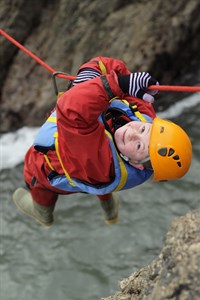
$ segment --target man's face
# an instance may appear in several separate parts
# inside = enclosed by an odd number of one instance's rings
[[[149,154],[148,147],[149,149],[149,144],[151,128],[152,124],[143,122],[132,121],[128,123],[121,127],[116,130],[114,136],[116,144],[118,148],[121,153],[129,158],[129,163],[133,165],[139,161],[145,159]]]

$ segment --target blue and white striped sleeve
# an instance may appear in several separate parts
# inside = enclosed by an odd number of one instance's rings
[[[91,68],[87,68],[80,71],[80,72],[77,76],[75,80],[73,82],[73,86],[82,82],[84,82],[91,79],[101,76],[101,73],[96,70],[95,70]]]

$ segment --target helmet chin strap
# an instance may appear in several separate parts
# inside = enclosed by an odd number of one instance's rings
[[[123,161],[129,162],[129,158],[121,153],[119,153],[121,158],[125,160]]]
[[[150,157],[148,156],[142,160],[138,161],[139,162],[135,162],[133,163],[137,165],[138,164],[143,164],[150,161]]]
[[[143,164],[150,161],[150,157],[148,155],[147,157],[139,161],[133,163],[136,165],[139,164],[137,165],[142,164]],[[125,160],[123,161],[129,162],[130,159],[126,156],[121,153],[119,153],[121,158]]]

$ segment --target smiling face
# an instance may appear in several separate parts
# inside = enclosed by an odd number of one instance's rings
[[[136,164],[140,161],[144,159],[149,156],[149,152],[148,150],[149,146],[150,134],[152,125],[151,123],[132,121],[128,123],[121,127],[116,130],[114,135],[115,141],[119,151],[129,159],[129,163],[135,167],[140,169],[144,169],[143,165],[141,164]]]

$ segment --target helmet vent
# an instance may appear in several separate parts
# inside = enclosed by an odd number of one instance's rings
[[[162,156],[166,156],[167,154],[167,148],[165,147],[161,148],[158,150],[158,153]]]
[[[175,160],[179,160],[180,159],[178,155],[176,155],[172,158]]]
[[[182,167],[180,160],[179,162],[178,160],[177,165],[180,167]]]
[[[173,159],[176,161],[177,161],[178,168],[179,166],[181,168],[182,167],[179,155],[175,155],[174,157],[173,155]]]
[[[168,156],[169,156],[173,155],[175,151],[173,150],[175,149],[170,148],[169,151]]]
[[[160,148],[158,151],[159,155],[163,156],[163,157],[167,156],[170,157],[171,155],[174,160],[175,160],[178,166],[179,167],[181,168],[182,166],[179,155],[176,154],[174,149],[172,148],[169,149],[169,151],[167,147],[162,147],[164,148]],[[172,156],[173,154],[174,156]]]

